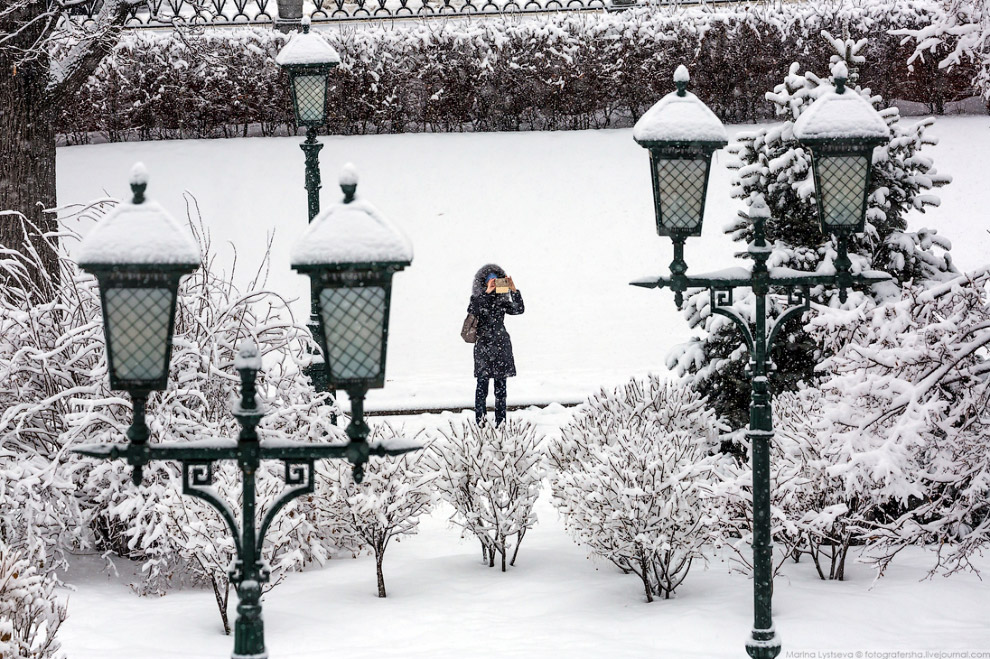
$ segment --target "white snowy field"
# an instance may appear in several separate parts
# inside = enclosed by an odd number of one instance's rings
[[[386,599],[376,598],[375,561],[370,557],[332,559],[325,567],[291,575],[263,599],[266,640],[271,659],[319,659],[342,656],[352,659],[553,659],[658,659],[737,659],[745,656],[744,644],[752,623],[752,580],[734,572],[718,554],[706,566],[697,562],[673,599],[647,603],[638,577],[623,574],[610,563],[588,558],[585,550],[569,540],[545,490],[537,506],[539,522],[525,537],[515,566],[504,574],[481,563],[479,545],[448,525],[449,508],[441,507],[421,523],[420,533],[389,546],[385,559]],[[934,556],[913,548],[900,554],[884,578],[876,581],[869,565],[851,562],[844,582],[819,581],[811,563],[788,564],[775,581],[774,616],[784,647],[781,657],[863,657],[855,652],[919,652],[915,654],[877,654],[873,657],[980,656],[923,654],[927,651],[990,651],[990,625],[985,618],[990,586],[972,574],[924,580]],[[69,616],[59,633],[70,659],[216,659],[230,655],[233,639],[223,635],[212,591],[176,590],[163,597],[139,598],[130,590],[126,564],[118,577],[107,577],[97,556],[77,558],[67,580],[78,590],[69,594]],[[520,412],[551,433],[565,421],[570,411],[555,405],[547,409]],[[394,420],[410,429],[443,423],[458,416],[447,413]],[[990,556],[977,561],[983,571],[990,570]]]
[[[672,251],[669,241],[656,236],[647,153],[632,140],[631,130],[546,133],[420,134],[322,138],[323,205],[338,201],[337,173],[341,165],[352,160],[360,172],[359,195],[373,202],[409,234],[416,250],[412,266],[395,277],[386,388],[370,392],[368,409],[470,405],[473,392],[471,348],[457,336],[468,303],[470,277],[484,262],[498,262],[514,277],[528,306],[525,315],[508,319],[519,373],[509,384],[509,404],[577,401],[601,386],[662,369],[669,349],[691,335],[670,294],[628,286],[630,280],[667,271]],[[298,299],[297,313],[307,313],[308,281],[290,270],[287,252],[307,222],[300,137],[109,144],[60,148],[58,152],[59,204],[82,203],[109,195],[124,198],[130,165],[143,160],[150,170],[149,194],[181,218],[185,213],[184,190],[196,197],[205,223],[229,265],[232,245],[237,248],[239,281],[245,282],[255,273],[267,233],[275,232],[268,288]],[[954,175],[955,181],[940,191],[943,207],[912,217],[911,228],[934,227],[954,242],[953,256],[961,269],[990,261],[990,188],[985,181],[990,162],[990,117],[971,116],[939,119],[931,132],[943,141],[930,150],[940,171]],[[729,197],[729,173],[722,153],[713,167],[703,237],[689,240],[685,254],[693,272],[733,266],[732,253],[742,249],[720,231],[738,206]]]
[[[474,270],[487,261],[498,261],[514,276],[527,302],[527,314],[508,320],[520,373],[509,385],[510,403],[578,400],[597,388],[663,368],[665,353],[690,335],[669,294],[627,286],[631,279],[667,271],[671,245],[655,235],[647,158],[626,130],[585,132],[334,137],[323,139],[324,205],[337,199],[336,170],[346,161],[354,161],[363,177],[358,191],[409,232],[417,253],[411,268],[395,277],[387,388],[371,393],[369,408],[471,405],[471,349],[458,338]],[[420,534],[389,547],[385,563],[388,599],[377,599],[372,559],[335,559],[323,568],[292,575],[264,598],[266,634],[272,659],[418,657],[434,659],[507,657],[740,658],[751,623],[752,583],[714,555],[708,567],[697,564],[674,600],[646,604],[637,578],[593,559],[571,541],[544,493],[538,507],[540,522],[526,537],[516,566],[507,575],[481,565],[478,545],[447,526],[445,508],[424,519]],[[237,246],[239,281],[251,278],[267,233],[275,231],[269,288],[300,299],[294,308],[305,313],[306,280],[288,269],[288,250],[306,222],[300,137],[240,140],[137,143],[61,148],[58,155],[60,204],[124,195],[130,165],[142,159],[151,171],[150,195],[181,217],[184,189],[195,195],[214,240],[230,256],[228,241]],[[899,556],[886,576],[877,582],[868,566],[853,563],[847,582],[821,582],[808,564],[788,565],[775,583],[775,619],[787,656],[824,656],[824,651],[936,651],[990,651],[989,587],[972,574],[924,580],[932,555],[917,549]],[[211,591],[179,590],[160,598],[137,598],[126,570],[108,577],[98,556],[77,557],[69,574],[69,617],[59,634],[71,659],[200,658],[229,656],[233,638],[223,636]],[[940,171],[954,175],[956,181],[940,191],[943,207],[912,218],[912,227],[933,226],[954,241],[954,258],[962,270],[990,261],[990,185],[990,117],[957,117],[940,120],[933,131],[943,142],[931,150]],[[720,231],[733,212],[723,154],[712,175],[705,235],[688,243],[687,256],[693,271],[723,268],[737,249]],[[569,410],[556,406],[522,412],[552,434],[569,418]],[[425,415],[395,420],[412,428],[435,425],[460,415]],[[990,570],[990,556],[977,564]]]

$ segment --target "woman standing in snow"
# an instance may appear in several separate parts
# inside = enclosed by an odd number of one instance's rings
[[[496,426],[503,423],[506,417],[507,378],[516,375],[511,339],[504,325],[504,315],[518,315],[524,313],[524,304],[521,294],[502,268],[495,264],[486,264],[475,274],[472,284],[472,294],[467,312],[477,318],[477,336],[474,348],[474,374],[477,379],[475,402],[476,419],[480,426],[485,422],[486,401],[490,379],[494,381]],[[510,293],[495,294],[495,282],[496,278],[508,278]]]

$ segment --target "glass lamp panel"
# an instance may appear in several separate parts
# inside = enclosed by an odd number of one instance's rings
[[[381,374],[386,292],[385,287],[324,288],[320,294],[320,306],[329,358],[329,371],[333,380],[363,379],[377,379]]]
[[[819,189],[822,199],[823,220],[826,226],[831,227],[855,226],[864,218],[865,191],[870,164],[869,158],[859,155],[843,155],[841,156],[822,156],[818,162]]]
[[[666,229],[676,231],[695,231],[702,221],[702,208],[705,196],[705,182],[708,163],[707,159],[656,159],[656,173],[658,185],[661,211],[660,220]]]
[[[300,73],[292,77],[295,91],[297,118],[300,123],[323,123],[325,118],[326,90],[327,84],[326,75],[321,73]]]
[[[169,338],[168,333],[174,293],[169,288],[110,288],[105,293],[106,321],[115,377],[120,380],[156,380],[166,376],[166,356]]]

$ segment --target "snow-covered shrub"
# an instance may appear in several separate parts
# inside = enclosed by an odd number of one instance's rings
[[[383,562],[386,550],[393,539],[398,543],[402,536],[412,535],[417,532],[420,517],[431,510],[434,499],[434,482],[438,474],[429,467],[425,458],[428,448],[393,457],[371,459],[366,466],[363,482],[359,484],[354,481],[350,464],[342,460],[323,461],[317,468],[319,480],[313,501],[318,525],[333,525],[339,535],[338,546],[368,549],[375,555],[378,597],[386,597]],[[373,446],[382,442],[388,444],[396,439],[405,440],[389,426],[375,426],[368,441]]]
[[[882,571],[899,551],[912,543],[935,546],[938,557],[932,571],[950,573],[962,569],[977,570],[970,560],[990,544],[990,348],[990,268],[984,267],[932,287],[912,286],[898,298],[874,309],[865,306],[814,319],[808,326],[813,335],[836,353],[822,364],[827,378],[823,385],[824,430],[830,434],[831,476],[839,481],[843,496],[859,500],[855,521],[869,541],[868,555]]]
[[[795,140],[791,130],[798,117],[824,92],[834,88],[832,80],[821,78],[793,63],[783,81],[766,94],[780,121],[740,134],[729,150],[735,157],[732,195],[748,203],[763,199],[772,213],[766,224],[766,236],[772,252],[768,265],[808,272],[834,272],[833,262],[837,254],[836,239],[821,234],[814,194],[810,151]],[[889,144],[875,149],[864,234],[849,241],[849,254],[854,272],[871,269],[889,272],[899,286],[916,281],[937,281],[955,272],[947,253],[951,244],[933,230],[907,231],[908,214],[940,203],[933,190],[952,180],[938,172],[924,149],[938,142],[929,132],[934,120],[929,118],[906,126],[895,107],[880,110],[893,135]],[[692,328],[704,329],[704,337],[673,349],[667,365],[684,373],[735,430],[748,423],[750,384],[744,371],[751,356],[741,342],[734,324],[726,317],[711,314],[709,293],[701,292],[687,299],[684,312]],[[824,351],[794,320],[772,348],[771,356],[777,367],[770,375],[773,392],[795,390],[800,382],[814,383],[815,369]],[[868,41],[839,40],[826,33],[823,40],[833,52],[831,62],[848,57],[851,84],[864,79],[862,72],[867,63]],[[752,222],[745,211],[724,228],[735,240],[744,243],[753,239]],[[865,295],[878,300],[897,294],[898,286],[888,285],[850,293],[850,305],[857,305]],[[754,296],[748,292],[738,295],[733,310],[751,322],[755,316]],[[836,288],[813,287],[810,294],[820,304],[839,306]],[[779,316],[787,297],[770,296],[768,313]],[[878,107],[882,102],[870,89],[855,84],[855,90]],[[823,57],[816,66],[826,68]]]
[[[886,3],[819,5],[787,3],[759,11],[741,5],[694,8],[650,6],[622,12],[570,13],[526,17],[486,15],[478,20],[433,21],[372,24],[321,31],[340,53],[342,62],[331,74],[329,130],[333,133],[581,129],[629,125],[672,87],[673,68],[683,62],[692,69],[692,90],[723,119],[738,122],[772,118],[773,108],[762,102],[762,92],[773,87],[793,61],[824,63],[830,53],[817,35],[824,29],[840,35],[845,27],[853,40],[871,37],[862,81],[884,96],[922,102],[939,111],[946,100],[968,95],[969,81],[965,64],[951,70],[906,65],[913,48],[888,32],[895,29],[922,29],[932,23],[934,7],[910,0]],[[86,141],[94,131],[111,140],[235,136],[254,131],[265,134],[294,129],[287,79],[273,59],[287,37],[266,27],[233,27],[225,30],[127,31],[99,71],[59,115],[59,130],[69,141]],[[760,58],[751,57],[755,43],[760,44]],[[958,37],[948,36],[950,49]]]
[[[64,656],[55,635],[66,616],[66,609],[55,593],[55,580],[0,539],[0,657],[7,659],[57,659]]]
[[[719,543],[724,507],[716,492],[720,468],[727,459],[716,452],[720,424],[702,397],[689,388],[652,375],[609,391],[603,390],[581,405],[559,439],[549,441],[548,450],[553,501],[572,536],[593,553],[640,577],[649,603],[657,596],[669,598],[686,577],[694,560],[706,560],[704,549]]]
[[[50,250],[60,255],[59,270],[53,277],[44,266],[44,260],[35,250],[28,253],[13,252],[0,245],[0,499],[5,513],[0,517],[0,540],[46,574],[66,565],[65,552],[85,541],[87,518],[78,504],[73,467],[79,462],[66,453],[64,435],[71,429],[68,420],[80,398],[109,395],[102,383],[106,370],[102,355],[102,328],[99,322],[99,300],[94,280],[79,275],[73,263],[56,246],[54,239],[47,239]],[[18,223],[26,235],[37,235],[37,229],[17,214],[4,214],[2,222]],[[100,207],[83,210],[83,214],[100,214]],[[40,242],[24,238],[22,245],[32,246]]]
[[[789,557],[798,562],[803,555],[809,557],[821,579],[844,579],[846,558],[851,545],[863,541],[854,517],[865,500],[857,494],[849,494],[843,488],[840,480],[831,473],[836,458],[830,432],[822,425],[824,412],[821,393],[814,389],[805,389],[797,393],[783,392],[774,399],[773,408],[774,437],[770,447],[771,530],[776,553],[772,563],[775,575]],[[725,471],[725,479],[720,491],[727,501],[728,547],[734,551],[733,564],[746,574],[752,572],[752,466],[748,460],[736,460]],[[739,440],[747,448],[744,437]]]
[[[915,68],[936,66],[939,71],[964,68],[971,74],[974,87],[980,91],[987,106],[990,110],[990,6],[986,0],[941,0],[937,5],[937,11],[928,25],[915,29],[897,29],[894,34],[908,35],[917,46],[908,61]]]
[[[451,423],[447,428],[438,430],[441,436],[431,443],[426,462],[440,475],[435,482],[441,498],[454,508],[452,521],[480,541],[484,558],[492,568],[498,555],[501,560],[501,570],[506,571],[506,565],[514,565],[524,536],[538,521],[533,509],[546,474],[541,444],[543,437],[533,422],[517,419],[509,419],[500,425],[487,424],[480,426],[473,422]],[[509,559],[509,539],[514,536],[515,542]]]

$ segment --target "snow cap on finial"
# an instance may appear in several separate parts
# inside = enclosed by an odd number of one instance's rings
[[[241,340],[238,347],[238,352],[235,358],[234,365],[235,369],[240,370],[252,369],[253,370],[260,370],[262,366],[260,350],[255,342],[252,338],[248,337]]]
[[[140,204],[144,202],[145,198],[144,194],[148,183],[149,177],[147,169],[142,162],[136,162],[132,168],[129,182],[133,195],[132,204]]]
[[[770,210],[765,201],[764,195],[760,193],[757,193],[752,195],[748,212],[748,216],[752,219],[762,218],[763,219],[768,219],[772,216]]]
[[[686,89],[687,85],[690,80],[690,76],[687,67],[682,64],[676,68],[673,78],[677,89],[677,96],[684,97],[686,93]]]
[[[311,17],[307,15],[302,17],[301,22],[302,29],[304,34],[308,34],[311,26]]]
[[[341,169],[339,177],[339,183],[344,196],[343,203],[348,204],[354,200],[358,181],[358,174],[356,168],[353,163],[348,162]]]
[[[846,64],[843,60],[839,60],[832,66],[831,71],[836,87],[836,92],[841,95],[845,90],[845,84],[848,79],[848,69]]]

